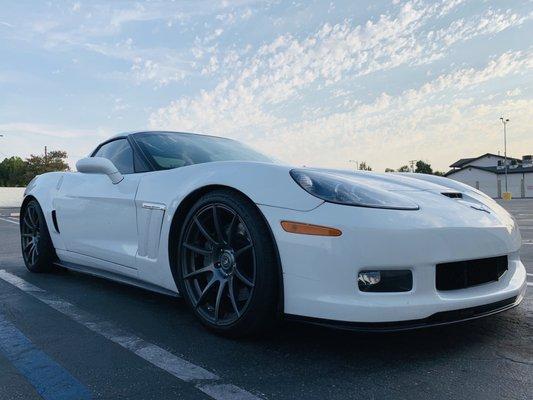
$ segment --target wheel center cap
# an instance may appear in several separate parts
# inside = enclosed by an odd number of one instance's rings
[[[221,254],[220,259],[220,265],[224,271],[230,271],[233,267],[235,263],[235,258],[232,252],[230,251],[225,251]]]

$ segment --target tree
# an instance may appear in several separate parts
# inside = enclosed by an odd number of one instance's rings
[[[402,167],[398,168],[397,172],[410,172],[410,170],[408,166],[407,165],[403,165],[405,166],[400,166]]]
[[[440,171],[434,171],[434,172],[433,174],[437,176],[445,176],[445,173]]]
[[[63,151],[52,151],[45,155],[32,155],[24,161],[19,157],[13,157],[4,159],[0,164],[0,186],[5,186],[24,187],[37,175],[48,172],[59,171],[68,171],[69,167],[65,160],[67,159],[67,153]]]
[[[416,162],[416,166],[415,173],[433,174],[433,171],[430,164],[425,162],[421,160],[420,160]]]
[[[395,170],[391,168],[387,168],[386,167],[385,172],[395,172]]]
[[[32,155],[26,159],[27,169],[26,175],[28,182],[36,176],[47,172],[60,171],[68,171],[69,167],[65,160],[67,159],[67,153],[64,151],[57,150],[48,152],[46,155]]]
[[[26,163],[19,157],[13,157],[9,158],[5,158],[0,164],[0,186],[23,187],[27,184],[25,176],[26,170]]]
[[[367,161],[362,161],[359,165],[359,170],[366,171],[372,171],[372,168],[365,162]]]

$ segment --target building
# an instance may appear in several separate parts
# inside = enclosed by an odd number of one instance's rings
[[[505,190],[505,170],[504,157],[496,154],[487,153],[478,157],[461,159],[450,165],[452,169],[444,175],[447,177],[465,183],[482,191],[494,198],[501,198]],[[511,192],[513,198],[533,198],[533,158],[530,154],[520,159],[507,157],[507,191]]]

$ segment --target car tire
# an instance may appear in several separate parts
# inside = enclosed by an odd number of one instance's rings
[[[269,229],[260,212],[252,202],[240,193],[229,190],[216,190],[203,196],[194,204],[185,217],[179,237],[177,275],[177,287],[194,313],[205,326],[216,333],[231,337],[241,337],[259,333],[273,327],[275,322],[278,287],[278,267],[275,249]]]
[[[29,271],[37,273],[48,272],[53,271],[56,258],[56,254],[49,232],[44,214],[37,200],[30,200],[21,211],[20,226],[22,252],[25,265]]]

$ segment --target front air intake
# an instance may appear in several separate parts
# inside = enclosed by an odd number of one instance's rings
[[[478,285],[496,281],[508,270],[508,260],[507,256],[496,257],[472,260],[437,264],[436,269],[436,288],[441,291],[462,289]]]

